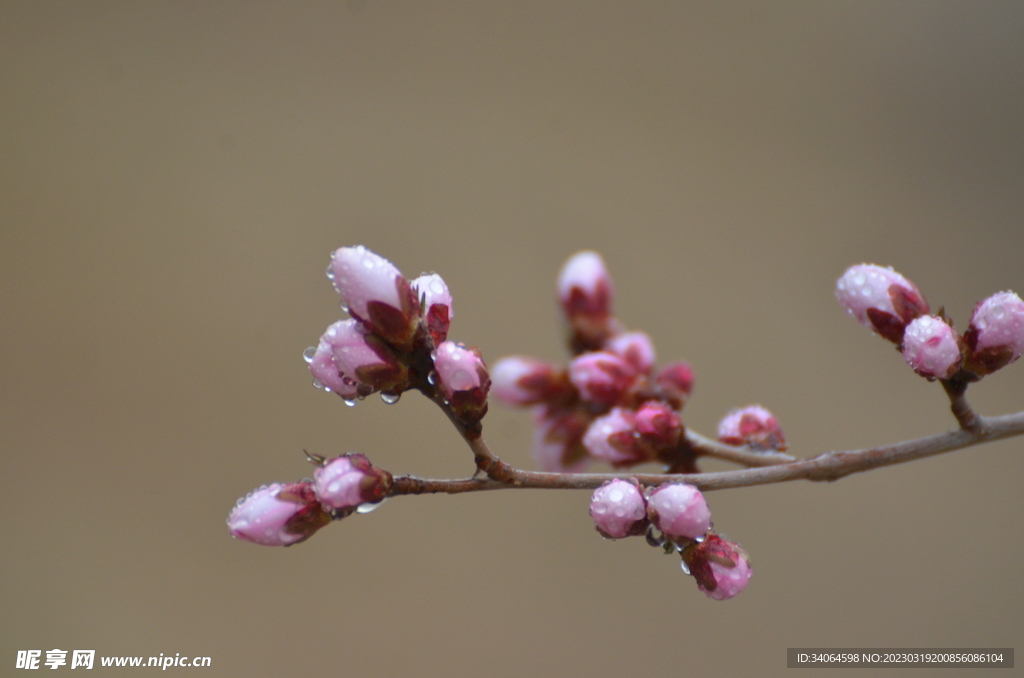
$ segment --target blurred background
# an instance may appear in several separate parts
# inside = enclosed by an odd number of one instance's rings
[[[1024,290],[1024,4],[1011,2],[708,3],[704,2],[349,2],[0,2],[0,525],[0,665],[12,667],[18,649],[95,649],[98,655],[206,655],[216,676],[335,675],[447,676],[782,675],[788,646],[1022,647],[1023,439],[1009,440],[824,484],[792,483],[709,494],[716,527],[750,551],[755,574],[747,591],[725,604],[708,600],[677,564],[637,539],[606,542],[592,529],[586,492],[521,491],[394,499],[378,511],[332,525],[296,548],[270,549],[230,539],[224,521],[236,498],[261,484],[311,475],[301,449],[329,456],[357,450],[392,472],[459,478],[472,472],[471,455],[440,413],[415,392],[390,406],[373,397],[352,408],[313,387],[301,355],[341,313],[323,272],[334,247],[365,243],[410,275],[439,271],[455,296],[451,338],[480,347],[488,361],[516,352],[560,361],[565,355],[553,281],[565,257],[582,248],[602,251],[617,285],[617,313],[627,326],[651,333],[662,361],[689,359],[698,379],[684,421],[707,435],[729,408],[758,402],[775,411],[797,456],[877,445],[953,428],[942,388],[915,376],[892,347],[846,317],[833,298],[834,280],[853,262],[894,265],[964,329],[975,302],[1002,289]],[[529,415],[493,404],[483,430],[497,454],[531,469]],[[984,415],[1024,410],[1024,365],[1015,365],[970,388],[970,400]]]

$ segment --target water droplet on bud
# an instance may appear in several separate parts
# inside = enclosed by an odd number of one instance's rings
[[[681,568],[685,575],[691,575],[691,572],[688,566],[685,561],[681,561]]]
[[[303,352],[303,358],[306,363],[311,363],[313,359],[317,349],[317,347],[311,346],[306,348]]]
[[[349,407],[353,407],[357,404],[355,399],[343,398],[343,402]]]
[[[312,381],[312,385],[316,388],[320,390],[324,390],[325,388],[324,384],[319,380],[315,378]]]
[[[436,385],[438,380],[438,376],[436,371],[432,371],[427,375],[427,380],[430,385]]]
[[[400,394],[396,393],[381,392],[380,395],[381,400],[386,404],[394,404],[398,402],[400,398]]]
[[[356,512],[360,514],[364,514],[373,512],[387,501],[387,497],[376,503],[367,503],[361,504],[356,508]]]

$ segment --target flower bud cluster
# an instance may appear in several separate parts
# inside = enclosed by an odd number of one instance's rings
[[[694,486],[681,483],[668,483],[644,490],[635,479],[615,479],[602,484],[591,496],[590,514],[599,533],[610,540],[646,534],[648,543],[664,548],[666,553],[680,553],[684,571],[696,578],[700,590],[716,600],[732,598],[744,589],[750,577],[749,559],[740,547],[711,531],[711,514],[702,493]]]
[[[842,306],[862,324],[897,345],[908,365],[920,375],[929,379],[956,380],[964,383],[976,380],[1018,359],[1024,350],[1024,301],[1014,292],[1001,292],[977,303],[966,331],[960,335],[941,310],[938,315],[931,315],[928,303],[914,284],[892,269],[869,264],[860,264],[849,268],[837,282],[836,296]]]
[[[574,356],[566,367],[529,357],[513,356],[500,359],[493,369],[494,394],[508,404],[534,407],[535,431],[534,457],[542,469],[549,471],[581,471],[594,459],[622,468],[658,460],[671,466],[690,462],[680,411],[693,389],[693,374],[687,362],[677,362],[655,371],[655,348],[647,333],[625,330],[612,313],[613,285],[600,254],[587,251],[574,254],[561,269],[557,285],[559,299],[569,330],[568,344]]]
[[[266,546],[288,546],[305,540],[333,519],[339,519],[349,515],[362,505],[378,503],[387,497],[394,482],[390,473],[373,466],[365,456],[360,454],[349,454],[326,461],[318,458],[320,464],[314,473],[314,479],[288,484],[275,483],[261,487],[238,500],[227,521],[231,534],[237,538]]]
[[[341,307],[351,317],[331,324],[321,337],[317,346],[307,349],[305,355],[316,386],[339,395],[350,403],[378,391],[386,402],[395,402],[401,393],[412,388],[431,391],[436,387],[451,404],[460,419],[469,426],[476,425],[486,412],[490,381],[486,367],[478,351],[446,340],[453,315],[451,295],[443,279],[435,273],[424,274],[410,281],[389,261],[362,246],[338,248],[332,255],[326,274],[341,297]]]

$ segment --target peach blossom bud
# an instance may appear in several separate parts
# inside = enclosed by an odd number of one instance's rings
[[[635,429],[635,412],[622,408],[613,408],[609,413],[593,420],[583,438],[583,444],[594,458],[608,463],[615,467],[625,467],[651,460],[651,456],[639,444],[638,436]]]
[[[914,284],[892,269],[870,264],[851,266],[838,281],[835,293],[840,304],[863,325],[896,344],[900,344],[906,325],[916,318],[929,312],[928,303]]]
[[[710,527],[710,511],[702,494],[695,486],[680,483],[669,483],[658,487],[648,496],[648,516],[652,523],[670,539],[695,539],[705,534]]]
[[[647,528],[648,522],[644,497],[636,482],[617,479],[604,483],[594,491],[590,505],[590,515],[594,520],[597,531],[605,537],[615,539],[643,534]]]
[[[635,368],[638,373],[649,374],[656,360],[655,351],[652,340],[644,331],[634,331],[614,336],[606,342],[604,349],[623,358],[627,362]]]
[[[534,409],[534,434],[532,454],[540,469],[547,472],[570,473],[584,472],[592,461],[582,443],[582,439],[591,419],[580,410],[545,406],[539,406]]]
[[[749,563],[749,556],[740,546],[710,532],[703,541],[690,544],[682,552],[684,571],[694,576],[700,589],[710,598],[717,600],[725,600],[736,596],[746,588],[752,573]]]
[[[492,385],[492,393],[501,400],[511,405],[529,405],[557,400],[566,394],[572,388],[564,371],[547,362],[523,356],[509,356],[498,360],[491,371]]]
[[[968,369],[981,375],[993,372],[1018,359],[1024,351],[1024,303],[1018,295],[1010,291],[998,293],[984,300],[977,305],[972,316],[971,322],[964,338],[970,350],[968,361]]]
[[[585,401],[608,406],[617,404],[636,381],[637,375],[635,368],[617,355],[603,351],[583,353],[571,361],[569,368],[569,378],[579,391],[581,398]]]
[[[786,449],[784,434],[775,416],[766,409],[758,405],[751,405],[746,407],[732,410],[718,425],[718,437],[721,442],[732,445],[747,445],[753,449],[761,451],[772,450],[782,451]]]
[[[362,246],[340,248],[333,253],[329,274],[335,288],[342,297],[342,305],[352,317],[358,320],[390,343],[404,347],[411,341],[420,313],[419,300],[408,281],[392,263]]]
[[[334,509],[354,508],[365,503],[378,503],[386,497],[392,485],[392,478],[389,473],[373,466],[365,456],[360,454],[348,454],[328,461],[314,472],[314,488],[316,495],[324,505]]]
[[[326,512],[316,498],[310,483],[274,484],[259,488],[240,499],[230,514],[227,523],[233,537],[268,546],[288,546],[305,540],[331,520],[330,514]]]
[[[441,276],[435,273],[422,275],[411,282],[411,286],[422,300],[423,314],[427,324],[428,330],[435,345],[439,344],[446,339],[451,321],[454,317],[452,298],[447,286]]]
[[[335,363],[343,374],[352,377],[361,384],[365,384],[369,388],[364,390],[386,390],[399,393],[407,387],[407,373],[389,348],[376,336],[368,333],[367,329],[354,318],[337,322],[329,326],[321,338],[321,342],[328,344],[331,348]]]
[[[314,351],[307,350],[304,355],[309,362],[309,369],[315,380],[314,384],[328,391],[336,393],[346,400],[352,400],[359,396],[359,384],[353,379],[343,374],[335,361],[331,346],[325,342],[321,340]]]
[[[643,443],[658,452],[673,448],[679,443],[683,430],[682,422],[677,412],[673,411],[668,404],[658,401],[647,401],[636,411],[635,420],[635,428]]]
[[[658,374],[655,380],[664,398],[669,401],[671,405],[677,409],[681,408],[692,392],[694,377],[691,366],[685,360],[666,365]]]
[[[613,293],[613,285],[602,257],[595,251],[581,251],[570,257],[563,266],[558,276],[558,291],[560,300],[567,316],[584,315],[595,317],[610,316]]]
[[[602,258],[596,252],[584,251],[571,256],[561,269],[558,279],[557,287],[560,303],[571,328],[570,345],[574,353],[600,349],[607,339],[618,332],[618,326],[612,315],[613,286]]]
[[[467,423],[476,423],[487,412],[487,394],[490,387],[490,378],[484,362],[478,352],[451,341],[445,341],[438,346],[434,353],[434,367],[438,376],[440,389],[456,414]]]
[[[957,334],[944,319],[934,316],[920,316],[907,325],[903,339],[902,353],[907,363],[919,374],[930,379],[947,379],[959,370],[962,362],[962,356]]]

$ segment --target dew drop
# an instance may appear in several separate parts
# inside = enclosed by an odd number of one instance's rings
[[[607,512],[607,507],[602,504],[598,504],[593,507],[594,514],[602,515]]]
[[[1001,319],[1005,314],[1005,308],[1002,304],[998,304],[993,306],[991,310],[992,316],[996,319]]]
[[[385,498],[380,501],[376,503],[367,503],[361,504],[356,508],[356,512],[360,514],[364,514],[373,512],[387,501],[387,498]]]
[[[311,363],[315,355],[317,347],[311,346],[306,348],[303,352],[303,358],[306,363]]]
[[[395,393],[381,392],[380,395],[381,400],[386,404],[394,404],[398,402],[402,394]]]
[[[615,489],[610,492],[608,497],[610,501],[617,503],[623,501],[624,495],[622,491],[618,489]]]
[[[333,282],[335,278],[335,275],[333,269],[333,261],[327,265],[325,273],[328,279]]]
[[[324,390],[325,388],[324,384],[318,379],[314,378],[312,381],[312,385],[316,388],[320,390]]]
[[[684,573],[684,574],[688,575],[692,574],[688,566],[685,561],[681,561],[681,568]]]
[[[432,371],[427,375],[427,380],[430,385],[436,385],[438,378],[436,371]]]
[[[343,402],[349,407],[353,407],[357,404],[355,399],[343,398]]]

